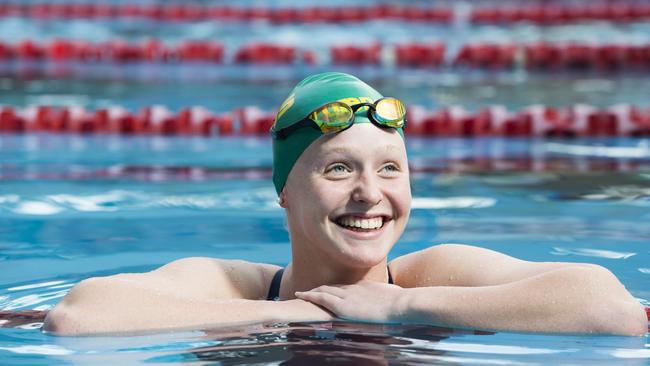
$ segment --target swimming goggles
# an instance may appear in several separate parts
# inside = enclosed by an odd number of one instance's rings
[[[361,108],[366,107],[368,110],[368,117],[372,123],[380,127],[403,128],[406,124],[406,110],[402,102],[395,98],[389,97],[384,97],[373,103],[360,103],[351,106],[341,101],[330,102],[320,107],[311,113],[305,118],[290,126],[277,130],[271,129],[272,136],[276,139],[283,139],[289,136],[294,131],[303,127],[310,127],[318,129],[324,134],[329,134],[343,131],[351,126],[354,122],[355,112]]]

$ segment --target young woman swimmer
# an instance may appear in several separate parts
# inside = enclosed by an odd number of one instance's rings
[[[122,274],[81,281],[45,318],[44,329],[61,335],[146,331],[266,322],[353,320],[368,322],[424,323],[447,327],[534,332],[642,335],[647,331],[647,318],[642,306],[607,269],[596,265],[572,263],[530,262],[478,247],[454,244],[437,245],[387,262],[387,255],[402,234],[409,217],[411,198],[408,163],[404,140],[405,108],[398,99],[383,96],[356,77],[341,73],[325,73],[307,77],[296,86],[280,108],[272,131],[274,162],[273,179],[280,202],[286,213],[292,248],[292,261],[284,270],[274,265],[208,258],[188,258],[175,261],[148,273]]]

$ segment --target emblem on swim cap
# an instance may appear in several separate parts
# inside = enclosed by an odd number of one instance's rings
[[[274,130],[278,130],[292,125],[303,119],[316,109],[328,103],[335,101],[355,100],[374,101],[383,98],[381,94],[363,81],[351,75],[338,72],[327,72],[307,77],[297,84],[279,108],[274,125]],[[319,130],[311,128],[301,128],[296,130],[288,137],[280,140],[273,138],[273,181],[278,195],[282,191],[292,167],[306,148],[314,141],[323,135]],[[365,107],[355,113],[355,123],[370,122]],[[399,133],[403,134],[400,128]]]
[[[283,115],[287,110],[293,106],[295,99],[295,94],[291,93],[287,98],[281,105],[278,111],[276,118],[274,122],[274,128],[275,126],[275,121]]]

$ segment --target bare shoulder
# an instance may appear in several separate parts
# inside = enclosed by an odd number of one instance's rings
[[[403,287],[444,286],[484,286],[501,284],[514,281],[549,271],[570,266],[590,266],[585,264],[558,262],[533,262],[523,260],[492,250],[475,246],[460,244],[441,244],[399,257],[389,263],[396,283]]]
[[[234,298],[253,299],[261,299],[265,297],[270,281],[274,274],[280,267],[268,264],[250,262],[242,260],[233,260],[202,257],[190,257],[173,261],[150,272],[141,274],[125,274],[115,275],[116,279],[131,281],[136,281],[156,287],[161,290],[173,291],[178,296],[189,297],[197,299],[230,299]]]

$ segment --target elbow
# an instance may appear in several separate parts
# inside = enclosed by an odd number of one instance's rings
[[[586,321],[591,332],[596,333],[629,336],[641,336],[646,334],[648,329],[648,318],[644,306],[635,299],[609,270],[599,266],[592,266],[588,274],[589,280],[596,285],[584,297],[586,313]]]
[[[44,331],[57,335],[66,336],[77,335],[83,333],[78,325],[79,323],[77,319],[75,319],[75,312],[62,304],[58,304],[54,309],[49,312],[44,321],[43,328]]]
[[[615,299],[605,304],[601,304],[595,307],[596,311],[592,312],[592,316],[593,332],[597,333],[627,336],[642,336],[646,334],[648,329],[648,319],[644,308],[637,300],[627,300]]]
[[[629,306],[629,311],[625,317],[626,323],[626,327],[621,330],[621,334],[625,335],[636,336],[643,336],[647,333],[648,329],[648,317],[646,313],[645,308],[643,305],[636,301],[633,301],[636,303]]]
[[[44,320],[43,330],[54,334],[67,336],[93,333],[92,324],[98,317],[88,316],[83,314],[91,315],[97,312],[98,299],[101,299],[101,288],[104,278],[92,278],[80,282],[66,295],[62,301],[58,304],[49,312]]]

